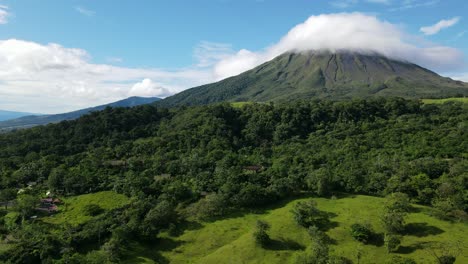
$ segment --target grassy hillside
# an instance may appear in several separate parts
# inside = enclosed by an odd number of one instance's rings
[[[448,102],[455,102],[468,103],[468,98],[464,97],[462,98],[453,98],[435,99],[422,99],[422,102],[426,104],[442,104]]]
[[[73,225],[78,225],[84,223],[92,218],[92,217],[85,212],[85,208],[91,204],[97,205],[105,211],[119,208],[128,203],[128,199],[126,196],[109,191],[100,192],[70,197],[63,200],[63,205],[59,206],[59,213],[42,219],[44,222],[54,224],[63,224],[65,223]]]
[[[126,263],[157,263],[150,260],[152,251],[161,251],[158,259],[162,263],[290,263],[294,256],[310,245],[310,238],[305,228],[299,226],[294,222],[291,212],[294,204],[304,199],[295,200],[255,213],[250,213],[212,222],[204,222],[192,224],[190,228],[181,235],[173,237],[165,234],[158,244],[139,253],[144,255],[131,257]],[[413,230],[406,233],[402,241],[402,246],[397,254],[388,254],[382,245],[365,245],[354,240],[350,235],[350,226],[354,223],[370,223],[377,233],[383,233],[379,218],[383,205],[383,198],[357,195],[334,199],[313,198],[318,204],[318,208],[337,215],[331,219],[334,226],[327,233],[334,241],[330,253],[346,257],[356,263],[358,251],[362,254],[361,263],[383,263],[392,256],[396,255],[413,258],[418,263],[433,263],[433,258],[428,252],[431,245],[439,242],[447,244],[457,242],[468,245],[468,225],[460,223],[452,223],[439,220],[429,215],[430,211],[428,207],[416,206],[414,211],[408,215],[407,224]],[[264,220],[271,224],[270,235],[274,242],[270,248],[263,249],[256,245],[252,235],[252,231],[258,218]],[[459,256],[456,263],[468,263],[468,248]]]

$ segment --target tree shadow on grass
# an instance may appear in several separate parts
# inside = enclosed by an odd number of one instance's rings
[[[403,254],[408,254],[412,253],[417,250],[421,250],[429,247],[430,245],[431,247],[431,242],[420,242],[422,243],[417,243],[407,246],[400,246],[396,253]]]
[[[325,232],[335,228],[339,226],[339,222],[331,221],[330,221],[326,223],[318,226],[321,231]]]
[[[277,240],[275,239],[271,239],[267,245],[266,244],[265,249],[276,251],[283,250],[293,250],[295,251],[300,250],[304,250],[305,248],[306,247],[290,239],[281,238]]]
[[[384,245],[384,234],[382,233],[374,233],[372,235],[367,243],[367,244],[377,246],[375,247],[380,247]]]
[[[269,212],[269,211],[285,207],[289,203],[298,199],[309,198],[318,198],[311,193],[307,192],[301,192],[303,193],[298,193],[291,196],[279,199],[269,204],[255,207],[237,208],[232,208],[228,209],[226,214],[220,216],[216,216],[205,219],[202,220],[205,222],[214,222],[220,220],[243,217],[248,214],[256,214],[261,215]]]
[[[175,226],[175,229],[170,231],[172,232],[169,234],[174,237],[178,237],[184,234],[185,231],[189,231],[198,230],[204,227],[204,225],[198,222],[194,221],[183,221]]]
[[[171,263],[168,259],[160,254],[159,249],[155,249],[152,242],[132,242],[129,247],[129,248],[124,250],[124,254],[125,256],[121,263],[148,263],[148,259],[155,261],[156,263],[167,264]],[[169,248],[169,244],[166,240],[166,247]],[[161,242],[160,238],[157,243]]]
[[[158,240],[156,242],[157,249],[160,251],[171,251],[180,246],[184,243],[183,241],[179,241],[168,238],[158,238]]]
[[[422,223],[410,223],[405,226],[405,231],[406,235],[414,236],[419,237],[424,237],[432,235],[436,235],[444,233],[445,231],[435,226],[431,226],[426,223],[420,222]]]
[[[409,213],[418,213],[422,212],[422,209],[418,207],[412,206],[410,206],[409,211]]]
[[[153,254],[152,256],[138,256],[131,258],[128,259],[126,263],[124,259],[124,262],[122,263],[142,264],[148,263],[148,260],[146,259],[150,259],[152,260],[157,262],[155,263],[164,264],[169,264],[170,262],[168,259],[162,256],[157,254]]]

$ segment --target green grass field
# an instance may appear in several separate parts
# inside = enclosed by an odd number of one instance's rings
[[[304,199],[298,199],[258,213],[250,213],[212,222],[193,223],[183,234],[177,237],[163,235],[159,243],[149,247],[135,246],[136,251],[126,263],[269,263],[291,263],[291,259],[310,244],[310,240],[306,230],[295,223],[290,212],[296,202]],[[371,224],[377,233],[383,232],[379,219],[382,210],[383,202],[382,198],[357,195],[338,199],[313,198],[317,201],[319,209],[336,214],[332,219],[333,227],[326,233],[336,242],[331,245],[331,253],[346,257],[356,263],[358,251],[362,256],[360,263],[383,263],[393,255],[413,258],[418,263],[433,263],[433,258],[429,253],[428,248],[431,244],[441,242],[446,244],[454,242],[460,242],[466,247],[455,263],[468,263],[468,225],[460,223],[452,223],[439,220],[429,215],[429,208],[421,206],[415,206],[415,212],[410,213],[406,222],[413,227],[413,231],[404,236],[400,250],[398,254],[388,254],[382,245],[365,245],[353,240],[349,233],[351,224],[358,222]],[[257,219],[265,220],[271,224],[270,237],[274,240],[270,249],[263,249],[256,245],[251,234]]]
[[[232,102],[230,103],[232,107],[237,108],[241,108],[247,105],[252,104],[254,103],[252,102]]]
[[[422,99],[422,102],[425,104],[442,104],[448,102],[455,102],[468,103],[468,98],[462,97],[464,98],[453,98],[435,99]]]
[[[59,212],[56,214],[48,217],[42,218],[42,221],[53,224],[60,224],[67,223],[73,225],[78,225],[83,223],[91,219],[92,217],[85,214],[84,209],[86,205],[93,204],[99,205],[102,209],[106,210],[110,210],[121,207],[128,203],[129,201],[127,197],[123,195],[110,191],[105,191],[101,192],[88,194],[63,199],[63,204],[59,206]]]

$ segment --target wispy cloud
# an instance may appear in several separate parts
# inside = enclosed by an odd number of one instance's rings
[[[453,26],[459,22],[460,21],[460,17],[456,17],[449,19],[445,20],[445,19],[440,21],[433,25],[424,27],[421,27],[420,30],[422,32],[426,35],[432,35],[436,34],[442,30],[443,29]]]
[[[336,0],[338,1],[333,1],[330,3],[333,7],[340,8],[347,8],[358,3],[358,1],[356,0]]]
[[[81,14],[87,16],[93,16],[97,13],[94,11],[80,6],[76,6],[78,7],[75,7],[75,10]]]
[[[464,73],[450,77],[455,80],[465,81],[463,82],[468,82],[468,72]]]
[[[10,14],[8,6],[2,5],[0,5],[0,24],[6,24],[8,23],[8,19],[10,15]]]
[[[361,2],[367,3],[378,4],[383,4],[388,5],[392,3],[392,0],[336,0],[329,3],[336,8],[340,8],[344,9],[355,5]]]
[[[392,0],[366,0],[367,2],[372,3],[383,4],[387,4],[385,5],[391,4]]]
[[[110,63],[122,63],[123,61],[123,59],[119,57],[110,57],[106,58],[106,61]]]
[[[467,33],[468,33],[468,30],[464,30],[466,31],[459,32],[457,35],[457,38],[461,38],[462,37]]]
[[[390,9],[390,11],[399,11],[416,8],[424,7],[428,7],[433,6],[439,3],[441,1],[439,0],[403,0],[400,4],[399,6],[395,7]]]
[[[210,42],[206,41],[202,41],[195,47],[193,56],[196,61],[196,66],[202,68],[206,67],[210,67],[222,60],[234,54],[235,52],[230,44]]]

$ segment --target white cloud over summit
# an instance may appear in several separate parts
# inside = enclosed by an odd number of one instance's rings
[[[315,16],[311,16],[305,22],[294,27],[277,43],[260,52],[254,52],[247,50],[241,50],[235,54],[219,62],[214,69],[218,78],[225,78],[242,72],[269,60],[287,51],[325,50],[334,51],[345,50],[363,52],[376,52],[392,58],[413,62],[429,68],[441,71],[453,69],[461,65],[463,61],[463,54],[457,49],[434,44],[428,44],[425,40],[420,40],[406,33],[398,26],[385,21],[381,21],[377,17],[360,13],[340,13]]]
[[[194,51],[195,62],[191,66],[174,70],[143,68],[133,68],[93,63],[90,54],[81,49],[69,48],[56,44],[41,44],[28,41],[12,39],[0,41],[0,108],[44,113],[61,112],[118,100],[130,96],[167,96],[195,86],[211,82],[241,73],[269,60],[287,51],[326,50],[334,51],[343,50],[366,52],[377,52],[389,57],[410,61],[437,71],[456,71],[463,62],[463,54],[457,49],[431,43],[420,38],[405,33],[400,26],[379,19],[375,16],[358,13],[339,13],[313,16],[293,28],[276,43],[259,51],[251,51],[244,49],[235,52],[231,45],[207,42],[201,42]]]

